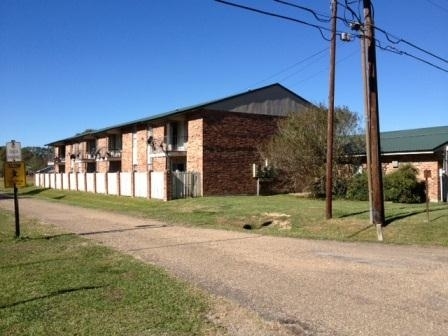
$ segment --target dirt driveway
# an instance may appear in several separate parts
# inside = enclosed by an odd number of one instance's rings
[[[364,335],[448,335],[448,249],[376,244],[346,243],[294,239],[271,237],[248,233],[180,227],[149,220],[136,218],[31,199],[21,199],[20,204],[21,215],[34,218],[95,240],[143,260],[163,267],[171,273],[196,285],[243,308],[239,312],[256,312],[272,328],[268,331],[257,333],[257,326],[245,330],[243,324],[235,328],[234,335]],[[13,200],[0,199],[0,207],[12,210]],[[232,315],[233,309],[229,309],[223,315]]]

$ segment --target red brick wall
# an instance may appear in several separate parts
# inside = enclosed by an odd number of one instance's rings
[[[405,164],[410,164],[417,168],[419,172],[417,178],[421,181],[425,181],[424,174],[425,170],[431,170],[431,178],[428,179],[429,193],[430,201],[438,201],[440,198],[440,189],[439,170],[441,166],[438,162],[437,157],[427,154],[429,155],[420,155],[398,156],[383,156],[382,159],[383,165],[383,169],[385,172],[387,174],[397,170],[401,166]],[[394,162],[398,163],[398,167],[394,167]]]
[[[186,170],[192,172],[199,172],[202,176],[203,170],[203,119],[199,116],[191,118],[188,122],[188,136],[187,159]]]
[[[252,176],[252,163],[261,164],[258,149],[259,145],[270,137],[277,128],[278,117],[245,114],[213,111],[208,111],[204,114],[203,127],[203,196],[214,195],[256,194],[256,182]]]
[[[160,155],[164,153],[160,151],[160,145],[164,142],[165,132],[165,127],[164,125],[160,125],[158,126],[154,126],[152,129],[154,141],[154,144],[156,152],[160,152],[159,155],[153,158],[152,170],[155,171],[165,171],[166,169],[166,158],[163,156],[158,156]]]
[[[70,158],[70,156],[73,152],[73,146],[74,145],[70,144],[66,146],[66,163],[65,167],[66,171],[64,172],[69,173],[73,169],[72,165],[72,161]]]
[[[137,162],[136,171],[140,172],[144,172],[148,171],[148,167],[147,162],[148,162],[147,147],[147,141],[148,137],[147,134],[148,134],[146,126],[140,126],[137,130],[137,148],[133,150],[137,150]]]
[[[125,130],[127,131],[123,131],[122,138],[122,139],[121,170],[124,172],[132,172],[133,170],[133,158],[132,145],[133,141],[132,136],[132,130]]]
[[[100,160],[96,162],[96,168],[97,172],[101,173],[105,173],[108,172],[109,168],[109,162],[100,159]],[[104,148],[107,149],[108,147],[108,137],[102,137],[97,140],[97,151]],[[104,155],[102,152],[101,155]],[[101,151],[104,152],[104,150]]]

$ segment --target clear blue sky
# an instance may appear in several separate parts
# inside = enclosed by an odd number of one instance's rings
[[[70,136],[89,128],[100,128],[145,117],[278,82],[312,102],[327,104],[328,91],[329,45],[316,29],[299,24],[238,9],[209,0],[0,0],[0,146],[12,139],[22,142],[22,146],[42,146],[49,142]],[[381,131],[448,125],[448,74],[411,58],[377,50]],[[396,1],[374,0],[376,25],[395,35],[444,58],[448,58],[448,0],[430,0]],[[363,102],[359,38],[349,43],[338,42],[337,63],[336,103],[363,114]],[[329,27],[328,23],[321,23],[308,13],[267,0],[233,0],[240,3]],[[289,0],[298,4],[312,8],[320,13],[329,14],[329,0]],[[399,43],[397,47],[448,69],[448,64]],[[385,36],[377,32],[377,38],[387,43]],[[347,30],[340,22],[338,30]],[[356,2],[352,8],[358,13]],[[340,7],[339,16],[345,15]]]

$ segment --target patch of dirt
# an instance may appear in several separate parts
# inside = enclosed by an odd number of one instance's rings
[[[215,296],[212,309],[206,317],[210,323],[214,326],[213,331],[210,331],[209,336],[269,336],[273,335],[280,336],[299,336],[306,335],[305,332],[296,328],[290,328],[289,325],[278,322],[274,322],[266,321],[254,312],[246,309],[233,302],[220,297]]]
[[[287,229],[287,230],[291,229],[290,215],[279,213],[264,213],[263,215],[270,219],[272,221],[271,226],[277,227],[281,229]]]

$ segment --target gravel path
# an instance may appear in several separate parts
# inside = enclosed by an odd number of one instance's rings
[[[161,266],[173,274],[219,297],[225,298],[225,303],[210,318],[226,325],[230,335],[448,335],[448,249],[389,245],[306,240],[272,237],[248,233],[180,227],[159,222],[31,199],[20,199],[20,211],[22,216],[31,217],[98,241],[147,262]],[[0,199],[0,207],[12,210],[13,200]],[[260,316],[263,326],[253,320]]]

